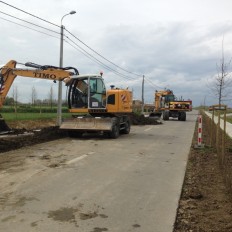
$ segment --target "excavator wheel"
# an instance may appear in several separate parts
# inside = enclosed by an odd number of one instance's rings
[[[180,112],[180,116],[179,114],[178,120],[182,121],[186,121],[186,112]]]
[[[109,133],[109,137],[115,139],[119,137],[120,130],[119,125],[118,119],[115,117],[114,119],[113,117],[112,124],[112,128],[110,132]]]
[[[169,111],[165,110],[167,111],[163,111],[163,120],[169,120]]]
[[[129,119],[127,119],[124,124],[124,129],[122,131],[123,134],[129,134],[130,132],[131,123],[130,123]]]

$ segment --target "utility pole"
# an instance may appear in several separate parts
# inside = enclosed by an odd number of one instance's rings
[[[57,125],[59,126],[61,125],[62,117],[62,81],[59,81],[58,84],[58,99],[57,116]],[[64,27],[65,26],[61,25],[61,31],[60,48],[60,58],[59,67],[62,68],[63,66],[63,33]]]
[[[141,113],[144,114],[144,76],[143,74],[142,87],[142,104]]]
[[[57,116],[57,125],[59,126],[61,125],[62,117],[62,81],[59,81],[58,86],[58,99]],[[76,12],[77,11],[73,11],[69,12],[70,13],[64,15],[61,19],[61,31],[60,35],[61,33],[60,44],[60,58],[59,67],[62,68],[63,66],[63,40],[64,30],[64,26],[62,25],[62,21],[65,16],[75,14]]]

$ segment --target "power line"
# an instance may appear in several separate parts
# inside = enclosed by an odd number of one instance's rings
[[[27,26],[17,23],[7,19],[0,17],[0,19],[1,19],[8,22],[12,23],[25,28],[38,32],[42,34],[44,34],[48,36],[53,37],[57,39],[59,39],[59,38],[44,32],[37,30]]]
[[[124,71],[133,75],[139,76],[139,77],[143,76],[141,74],[137,74],[127,70],[119,66],[103,56],[99,53],[93,49],[77,37],[66,29],[65,29],[67,32],[80,42],[96,54],[100,56],[102,58],[118,68]]]
[[[156,88],[161,89],[163,88],[153,83],[151,80],[146,77],[145,78],[145,79],[148,83],[149,84],[153,87]]]
[[[17,10],[29,15],[36,18],[41,20],[52,25],[56,26],[60,28],[60,26],[51,22],[48,21],[37,16],[23,10],[9,4],[3,1],[0,1],[0,3],[2,3]]]
[[[1,11],[0,12],[1,13],[8,16],[13,18],[27,23],[35,26],[49,31],[57,34],[59,34],[61,33],[50,29],[36,24],[25,20],[19,18],[11,15]]]
[[[132,80],[132,78],[123,74],[119,72],[107,65],[103,63],[103,62],[96,58],[92,55],[89,53],[84,49],[68,37],[66,35],[65,37],[73,43],[76,47],[75,47],[69,43],[69,42],[65,40],[65,42],[66,42],[71,46],[80,52],[84,55],[86,56],[95,62],[99,64],[108,70],[109,70],[120,76],[125,78],[129,80]],[[75,48],[78,47],[79,49]]]
[[[93,56],[77,44],[69,38],[66,36],[64,36],[68,39],[73,43],[75,44],[75,46],[79,47],[78,51],[82,53],[82,54],[86,56],[93,61],[98,63],[100,65],[108,70],[109,70],[120,76],[125,78],[129,80],[131,80],[131,77],[125,75],[113,69],[102,62]],[[22,27],[38,32],[55,38],[57,39],[61,39],[57,37],[49,34],[32,28],[15,22],[4,18],[0,17],[0,19],[4,20]],[[1,11],[0,12],[14,18],[18,20],[20,20],[24,22],[29,23],[35,26],[40,27],[44,29],[49,30],[49,31],[57,33],[57,32],[51,30],[47,28],[39,26],[39,25],[31,23],[25,20],[23,20],[19,18],[15,17],[11,15],[9,15]],[[77,50],[78,49],[65,40],[65,42],[66,42],[75,49]]]
[[[124,78],[132,80],[133,78],[119,72],[105,64],[98,59],[93,56],[85,50],[78,45],[76,43],[66,36],[67,38],[68,39],[77,46],[83,51],[84,51],[84,54],[88,53],[88,58],[94,59],[97,63],[103,66],[109,70],[113,71],[115,74],[119,75]],[[116,67],[130,74],[138,76],[142,76],[140,74],[134,73],[123,68],[119,66],[103,56],[99,53],[93,49],[73,34],[72,33],[65,29],[66,31],[76,39],[93,52],[99,56],[103,59],[110,63]],[[0,1],[0,3],[2,3],[13,8],[29,15],[36,18],[41,20],[47,23],[51,24],[60,28],[61,27],[57,25],[39,17],[23,10],[9,4],[3,1]],[[4,14],[10,17],[12,17],[16,19],[44,29],[54,33],[60,34],[60,33],[49,29],[27,21],[11,15],[4,12],[0,11],[0,13]],[[23,25],[1,17],[0,18],[4,20],[15,24],[26,28],[43,34],[56,38],[58,37],[56,37],[51,35],[35,29]]]

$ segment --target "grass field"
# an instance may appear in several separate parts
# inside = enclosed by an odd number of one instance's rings
[[[232,123],[232,117],[227,117],[227,122]]]
[[[226,119],[226,121],[230,123],[232,123],[232,117],[231,113],[232,115],[232,110],[230,109],[226,111],[226,116],[227,114]],[[224,116],[224,112],[220,112],[220,116],[223,120]],[[215,116],[218,116],[218,111],[215,111]],[[212,113],[212,111],[209,112]]]

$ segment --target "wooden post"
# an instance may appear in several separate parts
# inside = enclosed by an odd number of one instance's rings
[[[219,137],[220,129],[220,111],[218,111],[218,121],[217,126],[216,141],[216,145],[217,153],[219,154],[220,149],[219,148],[219,139],[220,135]]]
[[[212,111],[213,109],[212,114],[211,126],[210,131],[210,147],[212,147],[213,134],[215,133],[213,133],[214,127],[214,106],[213,108]]]
[[[225,158],[225,144],[226,130],[226,114],[227,108],[225,105],[224,110],[224,126],[222,134],[222,164],[224,164]]]

